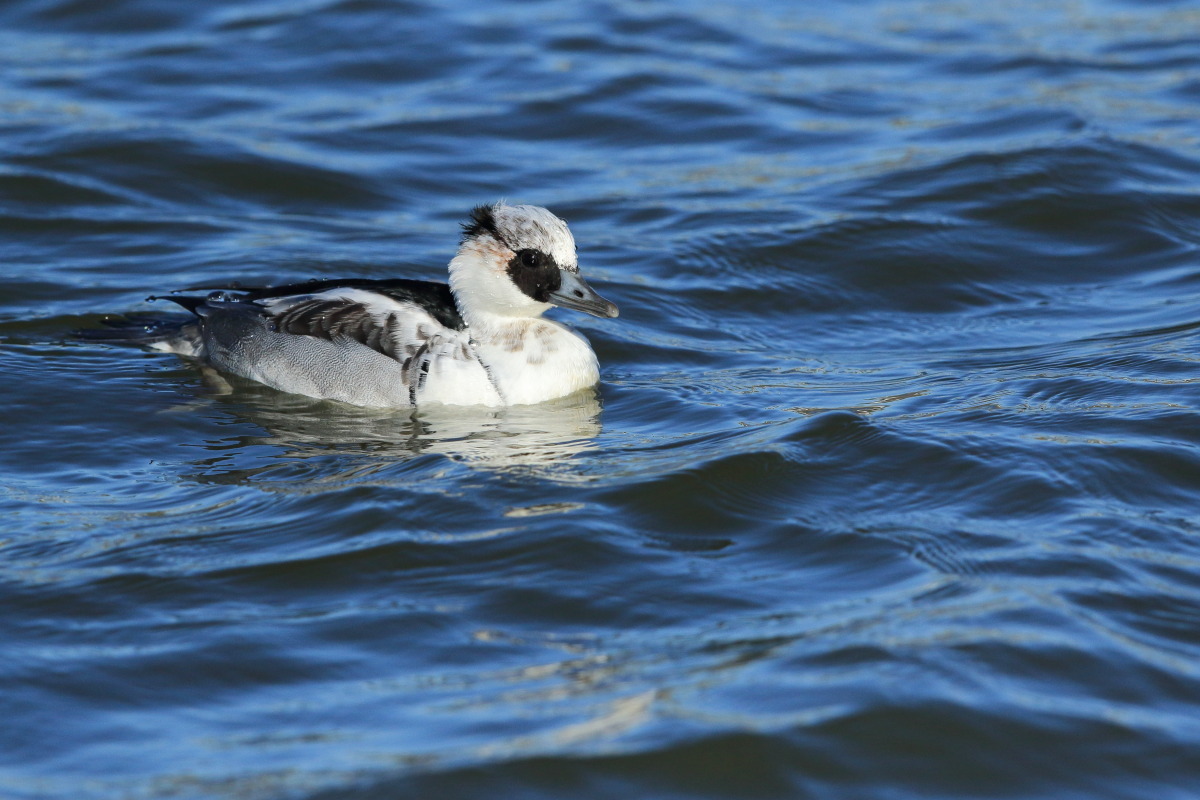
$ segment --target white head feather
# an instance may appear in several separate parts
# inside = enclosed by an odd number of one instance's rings
[[[488,316],[537,318],[553,305],[535,300],[515,285],[507,270],[511,262],[522,250],[537,250],[550,256],[562,270],[578,273],[576,245],[566,223],[545,208],[527,205],[506,205],[498,202],[495,206],[480,206],[472,213],[472,221],[464,226],[464,237],[456,255],[449,265],[449,282],[460,310],[470,326],[486,325]]]

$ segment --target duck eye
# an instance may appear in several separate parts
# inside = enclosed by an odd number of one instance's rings
[[[539,257],[539,253],[535,250],[528,250],[522,250],[520,255],[522,263],[525,267],[532,268],[538,266],[540,260]]]

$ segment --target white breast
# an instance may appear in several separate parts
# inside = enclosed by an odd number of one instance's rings
[[[470,340],[469,334],[461,331],[445,331],[435,335],[426,341],[426,351],[416,356],[415,396],[418,404],[437,403],[452,405],[470,405],[503,406],[504,402]]]
[[[598,363],[595,355],[584,338],[565,326],[546,319],[520,319],[488,332],[488,337],[477,340],[476,348],[480,359],[488,369],[505,404],[530,404],[568,395],[596,384],[599,379]]]

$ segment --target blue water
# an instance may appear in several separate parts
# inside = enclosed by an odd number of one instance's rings
[[[1200,11],[1190,3],[1076,2],[515,2],[14,0],[0,7],[0,373],[0,797],[27,799],[274,798],[1189,798],[1200,785]],[[170,313],[144,297],[191,285],[280,283],[322,277],[442,279],[468,209],[500,198],[548,206],[571,224],[588,280],[623,312],[613,321],[554,311],[592,340],[603,369],[596,394],[506,411],[423,409],[417,416],[311,401],[209,373],[175,357],[73,338],[109,314]]]

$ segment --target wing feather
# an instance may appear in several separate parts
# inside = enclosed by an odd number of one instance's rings
[[[473,349],[469,333],[446,285],[415,281],[360,281],[338,284],[323,281],[272,288],[245,288],[211,291],[207,296],[166,296],[198,315],[210,364],[287,391],[366,404],[392,404],[399,391],[410,406],[419,402],[497,405],[504,401],[494,380]],[[378,353],[392,363],[388,367],[371,363]]]
[[[446,329],[437,319],[421,306],[399,301],[390,296],[360,289],[328,290],[316,295],[267,298],[257,301],[258,306],[264,308],[275,330],[281,333],[312,336],[333,341],[340,338],[356,341],[403,364],[407,363],[431,336]]]

